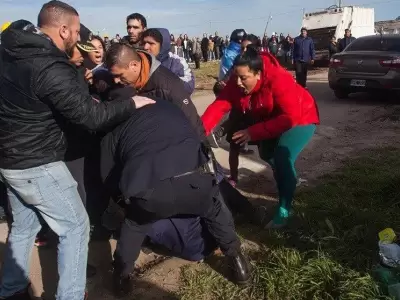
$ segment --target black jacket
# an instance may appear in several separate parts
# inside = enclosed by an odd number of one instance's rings
[[[342,52],[349,44],[355,40],[356,40],[356,38],[352,36],[348,37],[345,37],[341,39],[340,40],[338,43],[338,52]]]
[[[65,154],[66,140],[58,121],[61,116],[74,124],[80,125],[81,129],[94,130],[110,128],[127,119],[136,108],[131,100],[119,101],[111,103],[98,103],[93,100],[87,89],[83,89],[79,81],[76,67],[69,63],[68,58],[65,53],[59,50],[50,39],[36,28],[32,27],[23,30],[10,29],[3,32],[1,38],[4,49],[2,58],[3,68],[0,79],[0,168],[11,169],[24,169],[38,166],[56,161],[63,160]]]
[[[204,37],[201,42],[201,47],[202,51],[208,51],[209,39],[206,37]]]
[[[151,64],[150,73],[150,78],[143,88],[138,91],[139,95],[162,99],[172,102],[181,109],[193,125],[203,141],[205,138],[205,133],[203,124],[198,114],[197,110],[192,101],[190,93],[187,90],[182,80],[168,69],[161,65],[159,61],[152,56],[146,53]]]
[[[143,192],[154,187],[160,181],[195,170],[206,163],[207,159],[204,153],[199,137],[181,110],[167,101],[160,99],[156,99],[156,103],[139,109],[133,113],[129,120],[120,125],[103,138],[101,146],[101,175],[109,190],[117,194],[119,190],[126,198],[134,197]]]
[[[2,64],[2,58],[1,60],[2,56],[2,53],[3,49],[1,43],[0,45],[0,75],[1,77],[2,66],[3,62]]]
[[[338,46],[337,42],[336,44],[334,44],[331,42],[330,41],[328,49],[329,53],[329,58],[333,56],[334,54],[338,53]]]
[[[93,131],[83,130],[80,125],[73,124],[66,119],[61,117],[57,118],[57,119],[65,135],[67,144],[65,155],[63,160],[70,161],[78,159],[86,156],[93,152],[97,146],[98,149],[100,139],[97,134]],[[78,80],[82,88],[82,89],[90,91],[88,83],[85,78],[86,67],[78,67]],[[124,99],[128,99],[131,97],[127,97]],[[95,99],[96,97],[91,94]]]

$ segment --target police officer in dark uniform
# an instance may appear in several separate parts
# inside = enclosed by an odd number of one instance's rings
[[[204,171],[203,166],[208,161],[198,134],[182,111],[169,101],[157,99],[155,104],[136,110],[130,119],[105,136],[101,146],[101,173],[108,190],[116,194],[121,193],[126,200],[126,216],[114,256],[114,287],[119,295],[129,293],[132,287],[130,275],[140,251],[142,243],[151,226],[155,221],[179,215],[200,216],[222,251],[227,257],[233,271],[233,280],[238,284],[247,284],[250,279],[249,265],[240,249],[240,242],[236,234],[231,213],[221,198],[214,176]]]

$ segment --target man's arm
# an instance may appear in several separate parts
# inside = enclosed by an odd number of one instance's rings
[[[186,89],[191,95],[194,91],[195,87],[195,80],[194,75],[192,71],[184,58],[182,57],[176,56],[178,57],[173,57],[174,61],[174,64],[176,60],[177,68],[181,70],[180,71],[179,77],[184,83]]]
[[[129,118],[129,117],[135,109],[135,104],[132,99],[107,103],[99,103],[93,100],[89,93],[88,89],[83,89],[78,81],[76,72],[73,67],[65,63],[56,63],[39,75],[36,86],[36,94],[41,100],[63,116],[72,123],[84,126],[87,130],[100,130],[112,127]]]

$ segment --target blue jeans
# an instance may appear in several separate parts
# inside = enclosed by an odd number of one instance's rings
[[[27,287],[29,280],[30,259],[36,235],[41,228],[38,213],[42,216],[52,230],[59,236],[58,255],[58,263],[59,281],[56,300],[82,300],[84,296],[86,283],[86,270],[88,250],[89,234],[90,229],[88,216],[77,191],[77,184],[68,170],[64,162],[55,162],[41,166],[23,170],[16,170],[0,169],[1,174],[7,185],[9,200],[13,218],[2,269],[2,280],[0,292],[0,297],[8,297]]]

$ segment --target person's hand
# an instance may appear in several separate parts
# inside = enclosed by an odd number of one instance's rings
[[[225,87],[226,86],[226,82],[224,81],[219,81],[219,85],[222,85],[220,86]]]
[[[291,64],[294,65],[294,60],[291,60]]]
[[[132,97],[132,99],[134,102],[136,109],[138,109],[150,104],[154,104],[155,102],[155,101],[149,98],[141,96],[136,96]]]
[[[314,64],[314,60],[311,60],[311,65],[313,65]]]
[[[93,74],[91,70],[87,69],[86,69],[85,73],[85,77],[86,81],[90,83],[91,84],[93,84]]]
[[[244,145],[245,144],[252,140],[251,139],[250,135],[247,129],[246,130],[242,130],[238,131],[233,134],[232,138],[236,144]]]

